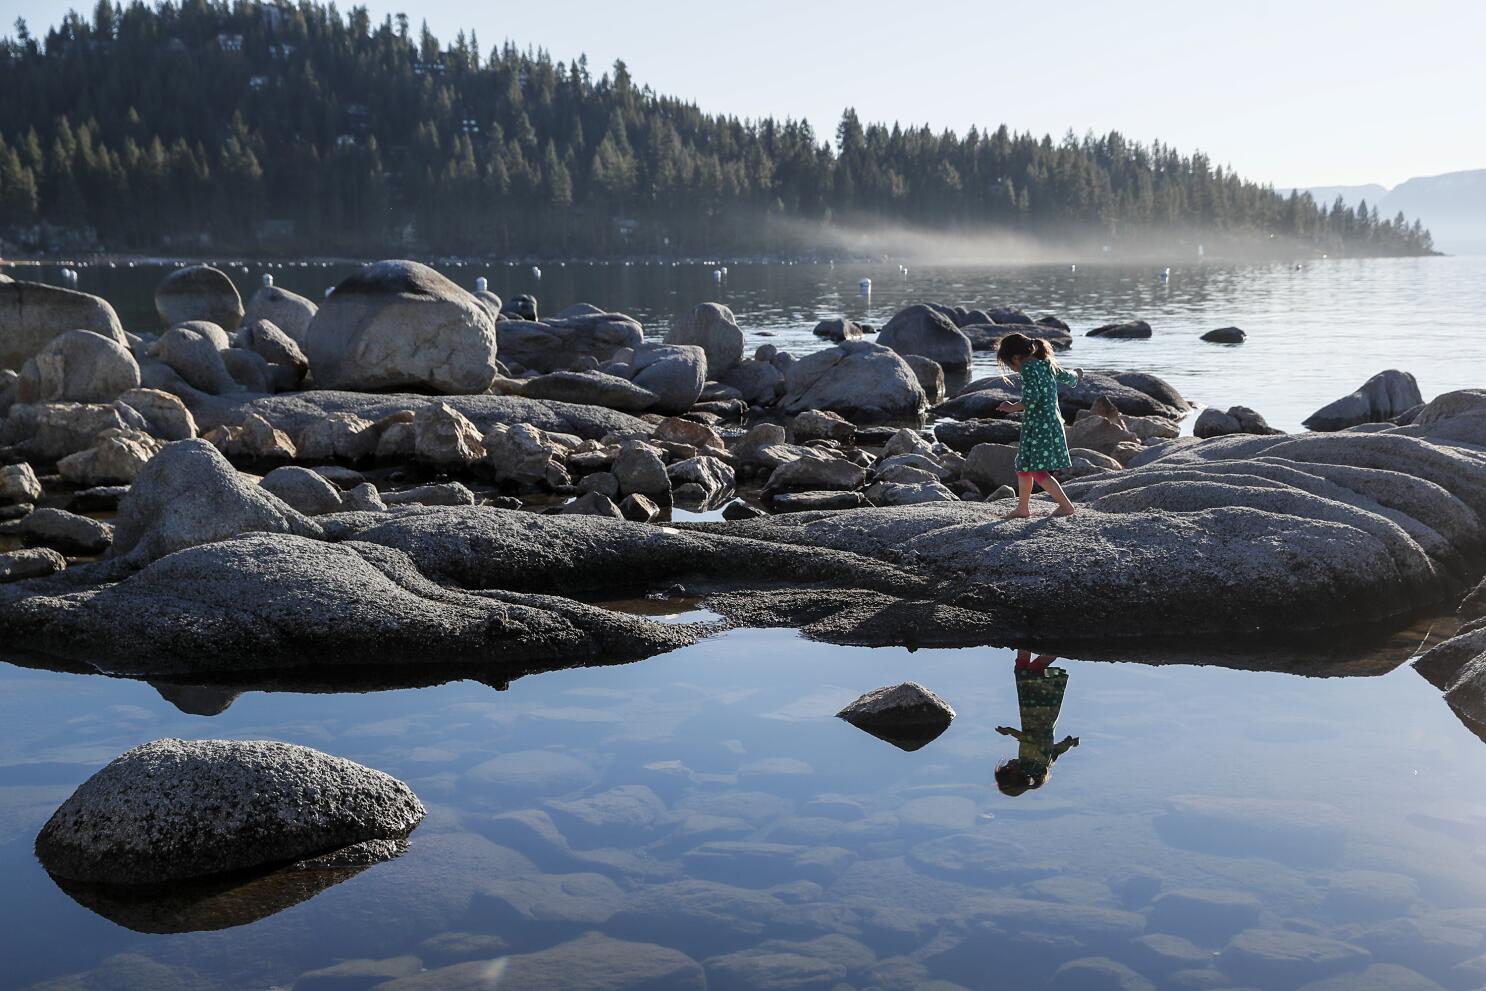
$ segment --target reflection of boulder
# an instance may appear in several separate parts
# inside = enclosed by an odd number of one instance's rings
[[[910,682],[875,690],[859,697],[836,715],[857,727],[906,751],[915,751],[933,741],[947,729],[955,716],[954,710],[935,694],[917,683]]]
[[[169,682],[149,681],[150,685],[166,700],[182,712],[193,715],[212,716],[224,713],[240,695],[240,691],[219,686],[174,684]]]
[[[82,906],[115,923],[138,933],[163,934],[221,930],[251,924],[308,900],[323,891],[360,873],[376,861],[320,867],[293,865],[266,873],[224,876],[147,887],[94,885],[52,876],[62,890]],[[391,856],[401,855],[401,846]]]

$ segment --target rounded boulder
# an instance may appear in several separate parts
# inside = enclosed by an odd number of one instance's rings
[[[411,261],[393,260],[368,264],[338,285],[320,308],[310,326],[306,350],[318,388],[348,390],[423,390],[447,394],[478,394],[489,388],[498,373],[496,324],[473,296],[428,266]]]
[[[130,749],[83,783],[50,818],[36,840],[36,854],[50,874],[71,880],[115,885],[140,885],[285,864],[373,841],[400,841],[423,819],[425,809],[408,786],[382,772],[305,747],[271,741],[184,740],[161,739]]]
[[[156,288],[154,304],[165,327],[196,320],[214,322],[228,332],[236,331],[245,313],[241,297],[229,277],[219,269],[206,265],[195,265],[177,269],[166,276]]]

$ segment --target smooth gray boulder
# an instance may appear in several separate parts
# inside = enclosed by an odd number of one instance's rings
[[[673,415],[686,412],[699,400],[708,375],[707,356],[701,347],[689,345],[654,345],[646,344],[637,350],[631,368],[630,380],[633,384],[654,394],[656,399],[650,411]]]
[[[265,286],[256,291],[248,302],[243,319],[244,327],[260,321],[268,321],[290,338],[302,349],[307,341],[309,328],[318,309],[315,303],[305,297],[277,286]]]
[[[34,510],[20,521],[18,532],[27,546],[49,547],[70,555],[96,555],[108,550],[113,538],[113,528],[110,524],[64,510],[46,507]]]
[[[221,351],[211,337],[204,332],[200,325],[183,324],[169,328],[159,339],[153,349],[153,354],[176,372],[189,386],[211,395],[220,395],[240,391],[240,386],[227,367]]]
[[[932,404],[942,402],[946,395],[946,383],[944,369],[934,360],[915,354],[904,355],[905,361],[913,371],[921,387],[925,393],[927,402]]]
[[[862,467],[850,461],[838,458],[818,457],[802,457],[778,466],[769,476],[767,487],[771,492],[791,491],[854,490],[862,487],[866,480],[866,472]]]
[[[742,360],[745,345],[744,336],[732,311],[722,304],[708,302],[699,304],[676,321],[663,338],[666,345],[690,345],[702,348],[706,356],[705,377],[710,380],[718,380]]]
[[[125,349],[128,342],[116,313],[110,304],[97,296],[34,282],[14,281],[0,284],[0,368],[20,371],[28,359],[37,354],[57,336],[72,330],[86,330],[108,338]]]
[[[320,307],[311,324],[305,348],[317,386],[328,389],[385,390],[412,388],[450,394],[481,393],[490,387],[498,373],[496,322],[470,294],[428,266],[410,261],[394,260],[371,263],[342,281]]]
[[[343,500],[339,489],[321,475],[308,469],[296,466],[284,466],[269,472],[260,483],[261,487],[274,495],[294,509],[307,516],[314,516],[341,511]]]
[[[751,405],[764,406],[772,405],[779,397],[785,387],[785,375],[774,363],[750,358],[741,362],[722,376],[722,383],[737,390],[743,400]]]
[[[1337,431],[1363,424],[1385,422],[1424,403],[1416,380],[1411,373],[1390,369],[1374,376],[1352,393],[1327,405],[1307,418],[1302,425],[1311,430],[1321,432]]]
[[[814,409],[836,412],[854,423],[863,424],[920,420],[927,405],[926,396],[912,368],[894,351],[877,343],[862,341],[849,341],[808,355],[791,364],[785,374],[785,393],[779,402],[779,409],[790,416]]]
[[[143,468],[119,506],[114,532],[113,555],[137,567],[181,549],[254,531],[320,536],[319,527],[268,491],[241,476],[213,445],[200,438],[169,443]]]
[[[308,371],[308,360],[297,341],[273,322],[261,318],[245,322],[239,334],[239,346],[255,353],[271,365],[286,370],[275,380],[286,389],[296,387]]]
[[[271,741],[183,740],[163,738],[127,751],[84,782],[47,821],[36,840],[36,854],[50,874],[70,880],[115,885],[141,885],[267,867],[320,856],[360,844],[385,844],[392,852],[425,816],[424,808],[408,786],[384,773],[305,747]]]
[[[1276,435],[1285,433],[1270,426],[1262,415],[1248,407],[1234,406],[1223,412],[1213,408],[1204,409],[1194,425],[1193,431],[1195,436],[1201,439],[1237,434]]]
[[[67,565],[65,557],[55,549],[39,547],[22,549],[0,553],[0,582],[12,582],[50,575],[65,569]]]
[[[208,321],[216,324],[229,333],[235,331],[241,323],[244,313],[241,297],[231,279],[219,269],[206,265],[193,265],[177,269],[166,276],[157,287],[154,295],[155,305],[164,326],[169,327],[188,321]]]
[[[224,366],[238,387],[250,393],[259,394],[269,394],[275,392],[280,381],[284,381],[291,389],[295,383],[290,376],[282,376],[259,354],[251,350],[233,347],[219,351]]]
[[[656,394],[623,378],[597,371],[556,371],[523,381],[521,392],[524,397],[535,399],[596,405],[628,412],[642,412],[656,405],[660,398]],[[504,321],[511,325],[517,321]]]
[[[897,313],[877,334],[877,343],[902,355],[919,355],[936,362],[943,367],[955,369],[968,366],[972,359],[972,348],[969,340],[950,319],[931,307],[921,304],[914,304]]]
[[[25,363],[21,370],[16,396],[19,402],[109,402],[140,384],[140,369],[133,355],[115,340],[90,331],[74,330],[58,335]]]
[[[620,348],[638,349],[644,341],[643,327],[631,317],[615,313],[582,313],[565,311],[556,318],[545,322],[522,320],[504,320],[496,325],[501,360],[509,364],[517,364],[527,369],[545,373],[569,370],[581,359],[590,357],[602,363],[609,361]]]

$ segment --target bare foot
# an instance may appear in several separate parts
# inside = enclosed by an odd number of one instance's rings
[[[1030,510],[1018,509],[1005,514],[1003,518],[1010,519],[1025,519],[1031,516]]]
[[[1050,516],[1062,518],[1071,517],[1077,514],[1077,510],[1073,506],[1066,509],[1061,508],[1053,512]]]

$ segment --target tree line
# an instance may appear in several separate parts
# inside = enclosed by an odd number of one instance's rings
[[[1076,236],[1117,244],[1173,234],[1282,240],[1311,250],[1360,255],[1423,254],[1432,250],[1430,235],[1417,221],[1379,217],[1376,207],[1316,204],[1308,194],[1281,195],[1195,153],[1130,141],[1118,133],[1052,138],[998,128],[964,133],[865,123],[847,109],[829,143],[805,121],[722,117],[635,83],[622,61],[595,78],[584,56],[568,62],[506,42],[485,53],[473,31],[445,44],[400,13],[374,25],[363,6],[342,17],[333,3],[187,0],[122,5],[99,0],[90,20],[74,12],[38,39],[21,19],[0,46],[0,234],[25,243],[52,232],[87,231],[116,252],[188,247],[378,254],[412,246],[444,253],[590,256],[778,253],[798,249],[800,226],[902,224],[944,233],[1016,232],[1053,243]]]

